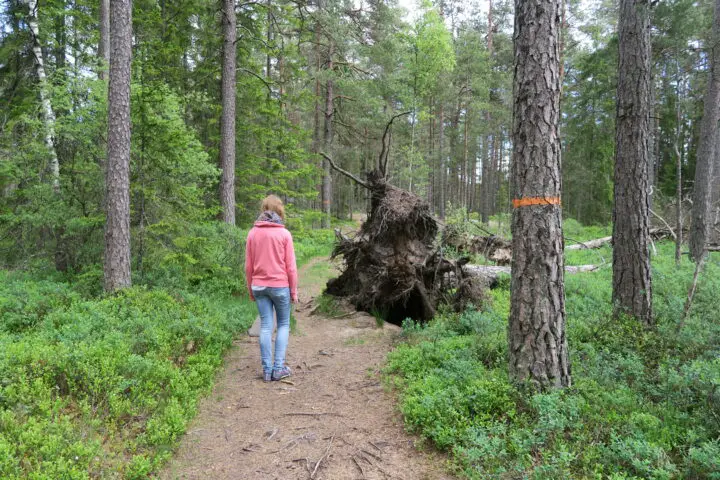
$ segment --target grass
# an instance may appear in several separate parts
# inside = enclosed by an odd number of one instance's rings
[[[95,265],[76,277],[62,279],[58,275],[0,271],[0,479],[22,479],[149,478],[168,458],[197,410],[200,399],[209,392],[234,336],[247,329],[257,314],[256,306],[248,299],[242,271],[244,231],[214,223],[191,225],[158,224],[149,234],[146,263],[150,268],[135,278],[137,286],[110,297],[98,291],[103,270]],[[297,231],[294,239],[299,266],[316,256],[330,254],[332,232]]]
[[[714,254],[701,280],[689,318],[681,332],[676,331],[694,266],[686,260],[680,268],[674,266],[672,243],[658,244],[658,256],[653,258],[654,306],[658,328],[647,330],[631,319],[612,320],[611,306],[611,269],[566,276],[567,332],[571,356],[573,387],[564,390],[532,394],[518,389],[507,377],[507,320],[510,298],[507,282],[491,292],[492,302],[483,310],[441,314],[425,327],[409,322],[404,326],[405,341],[389,356],[384,378],[400,391],[401,409],[408,427],[450,454],[457,474],[463,478],[604,479],[650,478],[655,479],[720,479],[720,322],[716,314],[717,299],[720,295],[720,255]],[[590,263],[592,252],[575,252],[567,263]],[[602,232],[592,231],[587,238]]]

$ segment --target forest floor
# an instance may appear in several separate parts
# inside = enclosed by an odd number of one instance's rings
[[[388,323],[379,328],[375,318],[361,312],[345,311],[331,318],[311,313],[327,279],[337,273],[327,259],[323,257],[309,262],[299,271],[301,303],[295,308],[296,330],[291,336],[286,362],[294,371],[287,381],[264,383],[261,378],[260,357],[256,339],[245,335],[237,339],[226,357],[225,366],[212,393],[202,402],[199,414],[191,425],[178,450],[159,477],[165,479],[275,479],[279,480],[308,479],[327,480],[368,479],[440,480],[453,478],[446,470],[447,460],[445,456],[421,445],[418,439],[405,433],[393,393],[383,386],[379,374],[387,353],[398,340],[400,329]]]

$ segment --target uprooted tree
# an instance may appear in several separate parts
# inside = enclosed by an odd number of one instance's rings
[[[390,128],[394,120],[405,114],[399,114],[391,119],[382,138],[382,148],[376,168],[367,173],[365,180],[337,166],[330,156],[323,155],[333,168],[368,190],[370,194],[370,208],[367,219],[352,239],[337,233],[338,241],[333,253],[334,257],[342,255],[344,263],[342,275],[328,282],[326,292],[331,295],[345,297],[358,309],[379,314],[390,323],[400,324],[407,318],[424,321],[431,319],[440,303],[450,303],[461,309],[470,301],[477,303],[481,298],[485,280],[481,277],[464,274],[462,267],[468,258],[453,261],[445,258],[435,243],[438,225],[427,202],[416,195],[387,183],[386,177]]]

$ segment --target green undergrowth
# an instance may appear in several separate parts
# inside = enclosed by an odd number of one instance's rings
[[[681,331],[677,330],[694,267],[686,259],[680,268],[674,266],[671,243],[657,245],[659,253],[653,260],[654,306],[658,328],[649,331],[631,319],[611,320],[611,269],[566,276],[567,333],[570,346],[573,386],[569,389],[533,394],[521,391],[508,380],[506,333],[510,299],[507,282],[491,292],[492,301],[481,311],[470,309],[462,314],[440,314],[425,327],[407,322],[403,329],[407,340],[390,353],[385,378],[398,388],[406,426],[450,453],[455,470],[464,478],[531,479],[720,479],[720,321],[717,314],[717,300],[720,296],[720,257],[713,256],[701,278],[691,312]]]
[[[164,463],[196,413],[200,397],[208,393],[233,337],[249,328],[258,311],[247,297],[242,264],[246,231],[217,224],[179,225],[155,225],[148,231],[143,272],[134,271],[134,287],[112,296],[100,294],[102,275],[100,265],[72,275],[0,271],[0,479],[147,478]],[[293,231],[299,264],[330,252],[332,232]]]

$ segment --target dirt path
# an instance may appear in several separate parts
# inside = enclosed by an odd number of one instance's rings
[[[416,439],[406,434],[391,395],[383,389],[379,376],[379,369],[399,332],[397,327],[388,324],[379,329],[373,317],[359,313],[333,319],[309,315],[312,308],[311,297],[318,295],[331,271],[326,259],[320,258],[303,267],[299,275],[301,304],[296,310],[297,332],[290,339],[287,361],[294,373],[289,382],[264,383],[260,378],[260,363],[257,339],[244,336],[237,340],[226,358],[226,365],[213,392],[205,401],[176,454],[160,477],[164,479],[274,479],[281,480],[306,479],[329,480],[368,479],[440,480],[453,478],[444,471],[445,458],[437,453],[419,451],[414,444]]]

